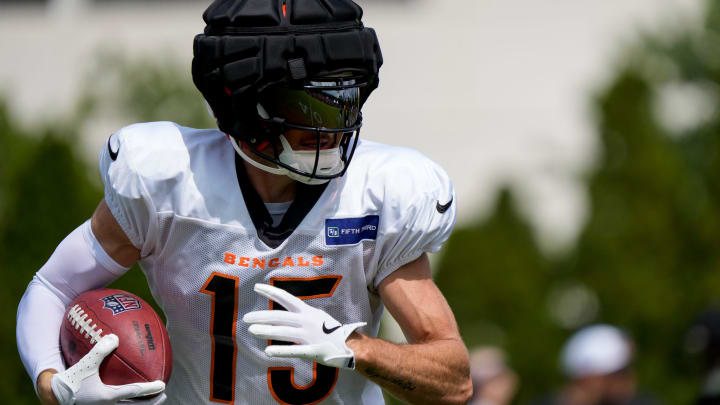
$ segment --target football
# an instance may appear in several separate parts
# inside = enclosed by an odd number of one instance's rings
[[[99,289],[86,292],[78,296],[67,308],[61,328],[60,337],[62,355],[67,366],[72,366],[84,356],[101,337],[111,333],[119,337],[119,347],[105,358],[99,369],[100,377],[104,384],[114,385],[161,380],[167,383],[171,374],[172,362],[172,353],[168,335],[162,320],[149,304],[135,295],[125,291],[114,289]]]

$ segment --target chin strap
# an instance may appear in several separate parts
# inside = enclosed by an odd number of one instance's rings
[[[272,174],[289,176],[292,179],[308,185],[317,185],[327,183],[330,179],[323,179],[315,178],[296,173],[281,167],[272,167],[266,164],[260,162],[253,158],[243,151],[237,142],[232,136],[228,136],[229,139],[235,150],[242,158],[253,166],[261,170],[268,172]],[[281,134],[280,138],[282,145],[293,154],[298,154],[294,152],[287,141]],[[336,150],[331,153],[338,153]]]
[[[236,152],[246,161],[255,167],[264,171],[268,172],[272,174],[281,175],[289,175],[290,171],[286,169],[278,167],[272,167],[257,161],[244,152],[242,150],[235,139],[231,136],[227,136]]]

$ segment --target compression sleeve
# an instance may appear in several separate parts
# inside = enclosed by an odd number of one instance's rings
[[[35,275],[26,290],[20,302],[17,313],[16,340],[21,359],[36,389],[37,377],[43,371],[51,368],[62,372],[65,368],[60,351],[59,340],[60,328],[66,307],[80,293],[105,286],[125,273],[129,269],[115,262],[104,250],[93,234],[88,220],[68,235],[58,246],[50,258]]]

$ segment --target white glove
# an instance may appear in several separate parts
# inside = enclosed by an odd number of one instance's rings
[[[294,342],[298,345],[270,345],[266,347],[265,352],[269,357],[290,357],[307,359],[333,367],[355,369],[354,354],[345,344],[346,338],[357,328],[367,324],[362,322],[343,325],[325,312],[306,304],[302,300],[279,288],[264,284],[255,284],[254,291],[282,305],[288,311],[278,310],[263,310],[251,312],[244,315],[243,321],[249,324],[249,332],[258,338]]]
[[[158,381],[143,383],[137,383],[115,386],[103,384],[99,376],[99,367],[105,357],[118,347],[119,339],[115,334],[108,334],[98,340],[91,350],[73,366],[63,372],[55,374],[51,380],[52,390],[60,405],[113,405],[127,403],[135,405],[161,405],[167,397],[163,392],[166,386],[163,381]],[[126,401],[133,398],[156,394],[163,393],[156,397],[145,400]]]

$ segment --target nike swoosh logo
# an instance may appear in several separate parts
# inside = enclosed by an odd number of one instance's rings
[[[120,147],[118,147],[118,150],[114,152],[113,151],[110,145],[110,139],[109,137],[107,144],[108,148],[108,152],[110,156],[110,157],[114,162],[117,158],[119,153]]]
[[[453,199],[451,198],[449,202],[445,204],[444,205],[440,204],[439,200],[437,201],[436,208],[438,212],[442,214],[446,212],[450,207],[452,205]]]
[[[339,325],[335,327],[328,329],[323,322],[322,329],[325,334],[330,334],[341,327],[343,325]]]

